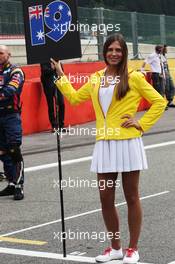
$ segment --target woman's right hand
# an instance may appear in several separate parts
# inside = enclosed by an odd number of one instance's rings
[[[64,73],[62,69],[60,61],[56,61],[52,58],[50,59],[51,63],[51,66],[53,70],[56,70],[56,73],[58,77],[60,77],[64,75]]]

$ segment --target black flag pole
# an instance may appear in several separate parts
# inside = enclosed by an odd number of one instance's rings
[[[63,257],[66,257],[66,238],[65,225],[64,208],[64,199],[62,185],[62,172],[61,155],[60,137],[61,130],[60,132],[60,128],[61,129],[59,126],[59,113],[58,96],[58,91],[56,87],[55,88],[55,104],[56,116],[56,120],[58,125],[58,129],[56,130],[57,140],[57,147],[58,161],[58,165],[59,183],[60,197],[61,215],[62,233],[63,251]]]
[[[23,6],[23,12],[25,31],[26,48],[27,58],[27,63],[29,64],[44,63],[50,61],[50,58],[57,58],[59,53],[59,60],[78,58],[82,57],[80,35],[79,30],[76,26],[78,22],[77,9],[77,0],[59,0],[55,1],[51,0],[22,0]],[[57,131],[55,131],[57,135],[58,168],[59,177],[59,181],[61,213],[62,230],[63,242],[63,256],[66,257],[66,235],[65,230],[64,207],[63,191],[61,187],[62,179],[61,153],[60,140],[60,133],[59,126]],[[56,100],[55,106],[57,123],[59,124],[59,108],[57,100],[57,92],[55,92]],[[75,27],[75,30],[69,30],[74,23]],[[71,43],[74,43],[74,49],[70,48]]]

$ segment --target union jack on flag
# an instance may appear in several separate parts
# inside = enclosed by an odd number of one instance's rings
[[[42,15],[42,5],[37,6],[29,7],[29,18],[31,19],[35,18],[36,19],[40,19],[40,18]]]

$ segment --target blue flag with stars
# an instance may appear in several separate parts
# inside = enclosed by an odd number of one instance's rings
[[[27,56],[27,60],[28,64],[48,62],[52,56],[54,59],[62,59],[81,58],[81,49],[79,29],[78,25],[77,10],[76,0],[57,0],[53,1],[49,0],[23,0],[24,19],[25,31],[26,42]],[[75,47],[72,50],[72,44]]]

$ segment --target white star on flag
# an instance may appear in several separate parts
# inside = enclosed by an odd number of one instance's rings
[[[44,31],[43,33],[40,29],[39,33],[38,31],[36,37],[39,39],[37,40],[42,40],[44,37]]]
[[[71,11],[68,11],[68,16],[71,16]]]
[[[63,11],[63,5],[59,5],[58,9],[61,11],[62,9]]]

